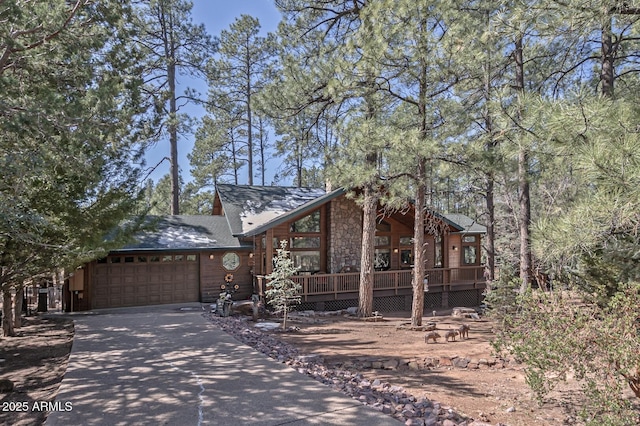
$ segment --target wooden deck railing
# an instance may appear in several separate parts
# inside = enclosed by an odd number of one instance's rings
[[[324,295],[344,293],[357,293],[359,289],[359,273],[317,274],[313,275],[298,275],[291,278],[302,286],[302,295],[305,300],[307,296],[316,295]],[[429,286],[450,286],[456,284],[477,284],[484,283],[483,272],[483,267],[475,267],[447,268],[442,268],[426,270]],[[390,271],[380,271],[374,273],[374,290],[395,290],[397,295],[399,289],[410,289],[412,284],[412,270],[394,270]],[[263,292],[264,280],[259,279],[259,284]]]

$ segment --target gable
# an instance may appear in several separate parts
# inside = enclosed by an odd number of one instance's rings
[[[458,232],[468,234],[486,234],[486,227],[480,224],[473,219],[463,214],[445,214],[441,216],[449,223],[456,228]]]
[[[323,189],[288,187],[276,187],[218,184],[216,190],[220,203],[219,211],[225,215],[233,236],[251,236],[259,234],[265,230],[318,207],[345,192],[341,189],[326,193]]]

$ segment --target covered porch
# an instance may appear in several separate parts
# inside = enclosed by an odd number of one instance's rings
[[[301,275],[290,277],[302,286],[301,298],[303,303],[323,302],[358,299],[360,272],[348,272],[344,273]],[[474,291],[479,296],[486,287],[483,266],[465,266],[467,267],[426,269],[428,294],[438,294],[439,307],[449,307],[449,293]],[[400,270],[378,271],[374,272],[374,298],[412,295],[412,269],[406,269]],[[264,296],[267,284],[263,276],[259,276],[257,284],[260,297]]]

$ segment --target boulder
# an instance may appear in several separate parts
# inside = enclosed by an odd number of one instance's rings
[[[12,392],[14,388],[14,384],[11,380],[5,379],[0,379],[0,393],[8,393]]]

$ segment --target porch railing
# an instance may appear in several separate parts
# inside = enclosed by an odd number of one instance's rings
[[[359,289],[359,273],[350,273],[322,274],[295,276],[291,278],[302,286],[302,296],[321,295],[344,293],[357,293]],[[429,286],[449,286],[457,284],[471,284],[475,286],[484,282],[483,267],[471,267],[430,269],[426,271]],[[390,271],[380,271],[374,273],[374,290],[391,290],[410,289],[412,284],[412,270],[394,270]],[[262,285],[265,280],[260,280]]]

